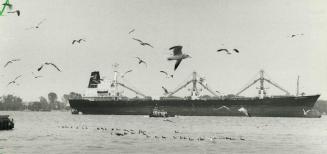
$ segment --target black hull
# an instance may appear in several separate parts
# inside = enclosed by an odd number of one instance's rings
[[[215,100],[132,100],[128,101],[124,100],[113,101],[115,100],[108,101],[102,100],[92,101],[85,99],[73,99],[69,100],[71,108],[83,113],[84,114],[97,114],[120,115],[149,115],[156,106],[162,109],[170,115],[195,116],[247,116],[238,110],[242,107],[245,108],[249,114],[249,115],[259,117],[306,117],[303,111],[311,110],[320,95],[311,95],[313,96],[287,97],[276,97],[260,99],[256,98],[223,99]]]

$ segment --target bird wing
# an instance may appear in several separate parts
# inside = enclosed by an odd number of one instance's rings
[[[153,46],[151,44],[147,43],[143,43],[143,45],[145,45],[149,46],[153,48]]]
[[[43,68],[44,65],[43,64],[36,70],[39,71]]]
[[[141,60],[141,58],[137,57],[134,58],[137,58],[140,62]]]
[[[46,19],[44,19],[40,21],[37,25],[38,26],[42,24]]]
[[[219,52],[223,51],[228,52],[228,50],[226,49],[218,49],[217,52]]]
[[[142,43],[144,42],[139,39],[133,38],[135,40],[141,43]]]
[[[169,93],[167,89],[166,88],[162,86],[162,88],[166,94]]]
[[[232,49],[237,53],[239,53],[239,50],[237,49]]]
[[[14,79],[14,81],[21,77],[23,75],[20,75],[18,76]]]
[[[11,63],[13,62],[11,61],[9,61],[3,66],[6,67]]]
[[[18,16],[20,16],[20,10],[18,10],[16,11]]]
[[[56,68],[60,73],[61,71],[55,64],[51,63],[49,64]]]
[[[73,40],[72,44],[73,44],[78,40]]]
[[[136,30],[134,29],[131,30],[131,32],[130,30],[128,34],[130,34]]]
[[[169,50],[173,50],[174,55],[181,55],[182,53],[181,49],[182,51],[182,46],[174,46],[170,48],[169,49]]]
[[[165,74],[168,75],[168,73],[164,71],[160,71],[160,72]]]
[[[174,70],[176,70],[181,62],[183,60],[181,59],[179,60],[177,60],[175,64]]]
[[[8,83],[7,86],[15,82],[13,81],[12,81]]]

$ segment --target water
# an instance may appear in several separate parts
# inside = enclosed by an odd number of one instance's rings
[[[5,112],[1,111],[0,114],[11,114],[15,121],[15,129],[10,131],[0,131],[0,154],[29,153],[88,153],[325,153],[327,150],[327,116],[320,118],[277,118],[255,117],[175,117],[169,118],[172,122],[163,120],[162,118],[151,118],[144,116],[91,115],[73,115],[68,112]],[[135,134],[128,133],[126,136],[118,136],[113,133],[124,131],[111,131],[111,128],[130,129],[135,130]],[[139,134],[138,129],[145,130],[150,137],[148,139],[145,135]],[[205,139],[203,141],[197,140],[200,136]],[[180,136],[188,138],[180,140]],[[225,138],[227,137],[233,138],[231,140]],[[163,135],[167,139],[162,139]],[[153,136],[161,137],[158,139]],[[66,126],[70,128],[61,128]]]

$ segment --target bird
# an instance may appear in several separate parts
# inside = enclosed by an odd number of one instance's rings
[[[217,52],[220,52],[224,51],[228,54],[232,54],[227,50],[229,49],[218,49]]]
[[[6,67],[10,64],[16,61],[20,61],[22,59],[13,59],[9,61],[3,66]]]
[[[147,65],[147,63],[145,61],[138,57],[136,57],[138,60],[139,65],[140,64],[144,63],[146,67]]]
[[[35,72],[32,72],[33,76],[35,79],[43,77],[44,76],[37,75],[33,73]]]
[[[13,80],[8,83],[7,86],[11,84],[13,84],[17,82],[15,81],[23,75],[20,75],[18,76]]]
[[[132,72],[134,70],[131,69],[127,71],[121,76],[121,78],[125,78],[123,77],[128,73]]]
[[[239,109],[238,110],[238,111],[244,113],[246,116],[251,117],[246,108],[242,107]]]
[[[31,26],[33,27],[26,28],[26,30],[35,29],[33,28],[38,29],[40,26],[46,19],[44,19],[40,21],[36,26]]]
[[[77,43],[75,42],[81,43],[81,41],[87,42],[86,41],[85,39],[79,39],[77,40],[73,40],[72,43],[73,44]]]
[[[135,30],[136,29],[131,29],[133,30],[130,30],[128,34],[130,34],[134,32]]]
[[[229,108],[225,106],[221,106],[221,107],[214,109],[216,110],[225,109],[229,111],[230,111],[230,108]]]
[[[239,53],[239,50],[235,48],[232,50],[235,51],[237,53]]]
[[[183,59],[190,58],[191,58],[191,56],[187,54],[183,54],[182,52],[182,48],[184,47],[180,46],[174,46],[170,48],[169,49],[169,50],[173,50],[173,56],[167,58],[167,60],[176,60],[175,66],[174,67],[174,71],[176,71],[176,70]]]
[[[298,34],[294,34],[290,35],[291,38],[295,38],[294,37],[305,35],[302,33]]]
[[[16,13],[19,17],[21,13],[20,14],[20,10],[16,10],[14,11],[10,11],[6,13]]]
[[[308,114],[311,110],[310,109],[306,111],[304,110],[306,109],[303,109],[303,113],[305,116],[308,115]]]
[[[143,41],[139,39],[133,38],[135,40],[139,42],[141,44],[139,45],[145,46],[149,46],[153,48],[153,46],[151,44],[144,42]]]
[[[46,62],[40,66],[37,70],[37,71],[41,71],[42,68],[46,65],[50,65],[54,67],[60,72],[62,71],[55,65],[55,64],[47,62]]]
[[[168,94],[169,93],[167,89],[166,88],[162,86],[162,90],[163,89],[165,94]]]
[[[169,75],[168,73],[164,71],[160,71],[160,72],[165,74],[168,79],[170,77],[173,78],[173,74]]]

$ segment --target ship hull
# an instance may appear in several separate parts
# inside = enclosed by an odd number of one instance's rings
[[[109,101],[101,100],[75,99],[69,100],[71,108],[85,114],[97,114],[120,115],[149,115],[156,106],[162,109],[170,115],[193,116],[245,116],[268,117],[306,117],[304,112],[312,109],[320,95],[311,95],[313,96],[287,97],[275,97],[261,99],[257,98],[220,99],[212,100],[135,100],[131,101],[121,100],[113,100]],[[241,107],[242,108],[246,109],[248,114],[239,111]]]

